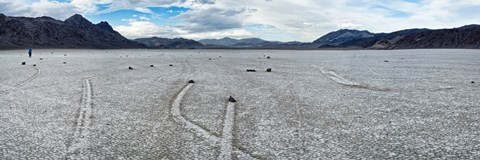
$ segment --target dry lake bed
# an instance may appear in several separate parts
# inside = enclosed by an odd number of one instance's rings
[[[436,159],[480,159],[480,50],[410,50],[376,51],[363,50],[339,51],[251,50],[56,50],[34,50],[32,58],[28,58],[26,50],[14,50],[0,51],[0,159]],[[252,68],[257,72],[246,72]],[[230,96],[236,100],[229,101]]]

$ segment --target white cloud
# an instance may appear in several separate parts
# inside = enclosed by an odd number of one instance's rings
[[[151,37],[155,36],[169,38],[176,37],[175,35],[179,32],[175,29],[167,26],[160,26],[148,21],[130,21],[128,25],[115,26],[114,29],[120,33],[124,36],[128,38],[134,39],[135,38]]]
[[[181,34],[180,37],[188,38],[191,39],[195,39],[199,40],[200,39],[221,38],[225,37],[238,38],[246,38],[254,36],[256,36],[252,33],[244,29],[227,29],[229,30],[214,31],[195,33],[191,33]]]

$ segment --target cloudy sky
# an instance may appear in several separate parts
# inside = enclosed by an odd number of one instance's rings
[[[310,42],[329,32],[344,28],[366,30],[374,32],[389,32],[402,29],[413,28],[451,28],[469,24],[480,24],[480,0],[14,0],[0,0],[0,12],[9,16],[26,16],[30,17],[49,16],[63,20],[76,13],[81,14],[94,23],[105,21],[109,22],[115,29],[128,38],[149,37],[154,36],[171,38],[180,37],[194,39],[232,37],[233,38],[257,37],[269,40]]]

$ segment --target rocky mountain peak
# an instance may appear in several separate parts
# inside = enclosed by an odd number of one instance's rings
[[[98,27],[103,30],[113,32],[115,32],[113,28],[110,26],[108,22],[103,21],[95,25]]]
[[[77,14],[74,15],[65,20],[65,24],[73,26],[81,26],[83,27],[93,25],[93,24],[81,15]]]

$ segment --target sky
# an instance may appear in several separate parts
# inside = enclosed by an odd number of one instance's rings
[[[74,14],[80,14],[95,24],[105,20],[116,30],[129,39],[154,36],[169,38],[181,37],[198,40],[202,39],[230,37],[235,38],[244,38],[255,37],[275,41],[295,41],[310,42],[332,31],[343,29],[349,29],[368,30],[376,33],[393,31],[414,28],[427,28],[434,29],[459,27],[464,25],[480,23],[480,0],[14,0],[0,0],[0,12],[8,16],[23,16],[32,17],[49,16],[62,21]]]

